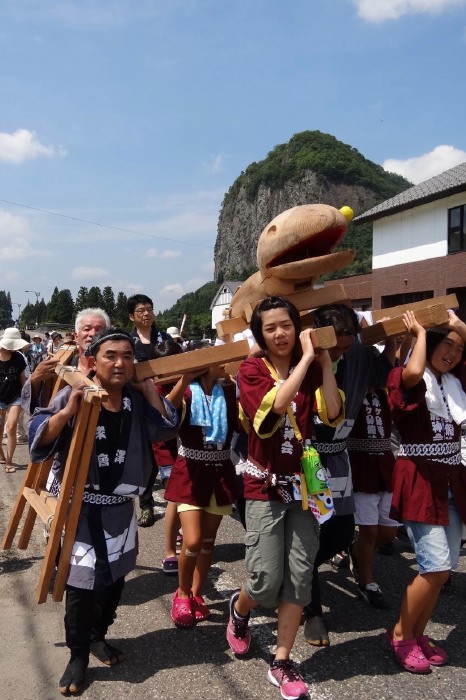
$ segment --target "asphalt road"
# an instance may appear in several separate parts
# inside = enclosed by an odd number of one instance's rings
[[[161,492],[157,492],[159,519],[153,527],[140,530],[139,566],[128,579],[118,616],[108,636],[128,654],[126,660],[118,666],[108,669],[92,658],[82,696],[91,700],[107,700],[111,698],[166,700],[215,698],[220,700],[279,699],[281,693],[266,680],[267,665],[274,642],[275,618],[266,611],[256,611],[251,620],[253,640],[249,657],[240,660],[233,657],[225,640],[228,600],[231,592],[240,586],[244,578],[242,526],[233,518],[225,518],[222,523],[206,594],[212,613],[211,619],[188,630],[175,629],[170,618],[171,599],[177,579],[163,574],[160,565],[163,554],[163,520],[164,504]],[[464,700],[466,693],[466,637],[465,633],[466,559],[462,557],[449,594],[443,594],[429,629],[431,636],[444,642],[451,659],[449,666],[434,669],[428,676],[415,676],[399,669],[385,648],[381,633],[393,622],[403,589],[414,573],[413,557],[406,544],[397,539],[395,555],[376,557],[377,578],[393,607],[391,611],[378,611],[370,608],[356,596],[354,583],[347,571],[334,571],[327,565],[321,575],[325,617],[331,636],[331,647],[317,649],[306,644],[300,629],[294,652],[313,699],[327,700],[386,699],[401,700]],[[37,524],[28,550],[0,552],[0,604],[1,636],[0,659],[0,697],[4,700],[51,700],[58,697],[57,682],[67,662],[68,653],[64,643],[63,604],[50,601],[42,605],[34,603],[34,590],[38,580],[44,545],[41,525]],[[14,475],[0,474],[0,526],[3,531],[24,472],[20,468]],[[16,461],[25,465],[27,459],[26,447],[17,448]]]

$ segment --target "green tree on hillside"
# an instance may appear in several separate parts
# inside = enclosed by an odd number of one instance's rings
[[[112,320],[115,315],[115,299],[113,291],[110,286],[106,286],[103,291],[102,297],[103,299],[103,308],[107,313]]]
[[[81,286],[78,291],[75,302],[74,307],[75,316],[82,310],[88,307],[87,301],[88,295],[88,288],[84,286]]]
[[[96,286],[92,286],[89,290],[87,298],[87,306],[91,308],[103,308],[103,297],[100,288]]]
[[[60,290],[58,295],[55,307],[55,323],[68,325],[72,323],[74,312],[74,304],[70,289]]]
[[[128,317],[127,304],[127,296],[123,292],[119,292],[117,296],[115,311],[113,320],[114,324],[122,328],[128,328],[132,325]]]
[[[10,327],[14,325],[12,315],[13,309],[11,301],[11,297],[10,292],[5,292],[3,289],[0,293],[0,328]]]

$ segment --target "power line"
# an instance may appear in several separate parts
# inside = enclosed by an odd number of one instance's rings
[[[120,227],[101,223],[55,212],[3,199],[0,198],[0,202],[39,212],[48,214],[54,216],[64,218],[78,222],[127,233],[134,235],[142,236],[173,243],[177,243],[194,247],[209,249],[208,247],[200,244],[180,240],[166,237],[158,236],[154,234],[139,232]]]

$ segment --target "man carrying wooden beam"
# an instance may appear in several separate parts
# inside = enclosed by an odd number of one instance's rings
[[[110,320],[106,312],[99,308],[85,308],[76,315],[74,339],[78,350],[77,358],[72,363],[86,376],[91,368],[90,359],[85,353],[95,335],[101,330],[110,325]],[[46,403],[41,395],[44,384],[48,381],[56,378],[55,367],[60,358],[55,355],[39,363],[23,387],[22,396],[22,408],[27,414],[32,414],[36,406]]]
[[[159,395],[150,379],[142,381],[137,392],[131,384],[134,366],[134,342],[129,334],[117,328],[102,329],[93,339],[87,352],[93,359],[95,384],[107,392],[108,400],[100,410],[90,465],[82,464],[77,469],[89,469],[71,557],[66,590],[65,632],[71,658],[59,683],[60,692],[65,695],[79,693],[83,686],[90,652],[106,665],[111,666],[122,660],[123,653],[105,640],[108,628],[112,624],[124,585],[124,578],[135,566],[137,550],[137,529],[134,502],[146,486],[151,469],[150,443],[171,438],[176,434],[177,416],[173,406]],[[62,477],[70,446],[73,426],[85,391],[83,381],[60,391],[48,408],[37,409],[30,424],[31,456],[34,462],[39,462],[54,454],[53,471],[58,478]]]

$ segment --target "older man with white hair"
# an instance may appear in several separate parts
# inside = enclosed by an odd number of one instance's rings
[[[84,375],[88,374],[91,368],[91,360],[85,353],[95,335],[100,331],[110,325],[110,320],[108,314],[100,308],[87,308],[80,311],[76,317],[74,338],[78,348],[78,358],[72,362]],[[55,376],[55,367],[58,360],[54,357],[50,357],[39,363],[24,386],[22,393],[22,408],[31,415],[36,407],[42,405],[40,396],[43,386],[47,381]]]

